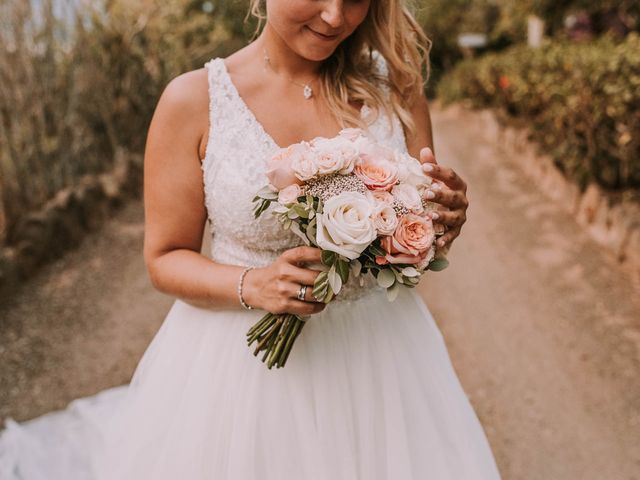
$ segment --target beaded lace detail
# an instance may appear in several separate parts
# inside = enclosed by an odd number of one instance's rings
[[[228,73],[223,58],[217,57],[204,63],[208,73],[209,91],[209,133],[205,156],[201,164],[206,208],[212,232],[211,251],[212,259],[219,263],[261,267],[270,264],[285,250],[302,244],[301,240],[291,232],[283,230],[275,217],[266,212],[256,220],[253,215],[252,199],[257,191],[268,183],[266,175],[266,160],[280,148],[257,119],[239,94]],[[383,111],[369,126],[369,132],[377,141],[396,149],[407,151],[404,134],[399,120],[395,114],[390,123]],[[368,276],[363,289],[358,287],[356,279],[352,279],[337,298],[342,300],[358,298],[376,282]],[[380,73],[386,74],[386,65],[382,56],[374,52]],[[366,120],[371,110],[364,104],[360,115]]]

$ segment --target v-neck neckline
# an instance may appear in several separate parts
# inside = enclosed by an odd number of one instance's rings
[[[237,100],[245,114],[257,127],[273,148],[283,149],[288,147],[281,147],[269,133],[265,129],[263,124],[259,121],[254,113],[241,96],[234,83],[230,75],[223,57],[218,57],[222,72],[233,95]],[[366,104],[363,104],[360,110],[360,117],[362,118],[367,111],[368,108]],[[333,138],[329,137],[318,136],[314,138]],[[304,140],[300,140],[301,143]]]

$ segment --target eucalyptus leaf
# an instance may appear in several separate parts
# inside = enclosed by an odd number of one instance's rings
[[[380,287],[384,288],[388,288],[392,286],[395,282],[396,278],[393,272],[389,269],[380,270],[377,276],[377,282]]]
[[[295,222],[292,222],[290,229],[292,232],[302,239],[305,244],[305,245],[310,246],[310,242],[305,233],[301,230],[299,225]]]
[[[402,274],[407,277],[416,277],[420,275],[420,273],[413,267],[406,267],[402,269]]]
[[[284,214],[288,213],[289,209],[289,208],[283,205],[279,204],[273,209],[274,214],[275,213],[280,214]]]
[[[434,260],[429,263],[428,268],[429,270],[436,271],[441,271],[448,267],[449,266],[449,262],[446,258],[442,257]]]
[[[404,284],[404,278],[402,274],[396,269],[392,267],[392,270],[396,278],[397,282],[401,283],[399,284]]]
[[[389,301],[393,301],[397,298],[399,291],[401,287],[398,283],[395,283],[394,285],[387,289],[387,297]]]

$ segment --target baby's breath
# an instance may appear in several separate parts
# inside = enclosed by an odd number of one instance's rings
[[[335,174],[333,175],[320,176],[308,182],[305,191],[308,194],[319,198],[324,202],[337,195],[344,192],[356,192],[366,194],[367,189],[363,182],[356,175],[347,175]]]
[[[396,199],[394,199],[393,204],[392,206],[396,213],[399,217],[402,216],[406,215],[411,212],[410,211],[403,203]]]

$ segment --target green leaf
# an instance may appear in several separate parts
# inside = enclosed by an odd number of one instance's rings
[[[374,244],[371,244],[368,249],[370,253],[374,255],[375,256],[384,256],[388,253],[378,245]]]
[[[420,275],[420,273],[413,267],[406,267],[402,269],[402,274],[407,277],[416,277]]]
[[[328,281],[328,277],[327,272],[321,272],[316,279],[314,283],[313,290],[313,294],[316,299],[320,302],[325,297],[328,291],[329,286]]]
[[[286,206],[279,204],[273,209],[274,214],[275,213],[280,214],[284,214],[288,213],[289,209]]]
[[[336,269],[334,264],[330,269],[328,273],[328,277],[329,283],[334,294],[338,294],[342,288],[342,280]]]
[[[404,278],[402,274],[396,268],[392,267],[391,268],[396,278],[397,282],[401,283],[402,285],[404,282]]]
[[[295,222],[292,222],[290,229],[292,232],[302,239],[305,244],[305,245],[310,246],[310,242],[305,233],[301,231],[299,224]]]
[[[307,209],[301,204],[297,204],[292,207],[292,208],[298,216],[305,219],[309,217],[309,214]]]
[[[266,186],[257,192],[257,197],[267,200],[271,200],[272,201],[277,199],[278,197],[278,192],[274,192],[269,186]]]
[[[387,296],[388,300],[392,302],[393,301],[397,298],[399,291],[401,287],[398,283],[395,283],[395,284],[387,289]]]
[[[337,257],[336,253],[328,250],[323,250],[321,254],[321,260],[323,264],[328,266],[332,266],[335,261]]]
[[[434,260],[429,263],[428,268],[429,270],[436,271],[441,271],[448,267],[449,266],[449,262],[446,258],[442,257]]]
[[[347,261],[339,257],[336,262],[335,264],[337,273],[338,273],[343,283],[347,282],[349,278],[349,261]]]
[[[384,269],[379,271],[377,278],[377,282],[380,287],[385,288],[389,288],[395,283],[396,279],[395,274],[389,269]]]
[[[350,261],[350,264],[351,270],[354,276],[354,277],[358,277],[360,274],[362,270],[362,266],[361,262],[357,259]]]

